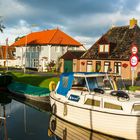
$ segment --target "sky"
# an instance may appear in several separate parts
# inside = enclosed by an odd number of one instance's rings
[[[129,20],[135,17],[138,21],[138,25],[140,22],[140,0],[0,0],[0,19],[6,28],[5,28],[3,33],[0,33],[0,44],[5,46],[6,38],[8,38],[10,44],[14,43],[15,38],[23,36],[32,32],[50,29],[58,28],[78,41],[83,44],[87,49],[91,47],[97,40],[113,26],[122,26],[129,25]]]

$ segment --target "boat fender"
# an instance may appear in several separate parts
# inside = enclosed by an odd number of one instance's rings
[[[54,131],[56,130],[56,120],[54,118],[51,122],[51,130]]]
[[[50,91],[54,91],[56,87],[56,83],[53,81],[52,80],[49,84],[49,89]]]
[[[99,88],[94,88],[94,92],[102,94],[104,94],[104,90]]]
[[[54,114],[55,116],[57,109],[55,102],[52,106],[52,114]]]
[[[128,94],[123,91],[113,91],[110,93],[112,96],[116,96],[119,101],[128,101],[130,98]]]
[[[48,136],[51,137],[53,136],[53,134],[51,130],[50,129],[49,127],[48,129]]]
[[[64,103],[64,110],[63,115],[66,116],[68,112],[67,111],[67,103]]]

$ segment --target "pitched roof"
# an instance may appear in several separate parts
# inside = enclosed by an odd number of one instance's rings
[[[12,46],[25,46],[26,44],[29,45],[49,45],[47,44],[56,45],[61,45],[76,46],[81,46],[82,44],[75,40],[71,37],[63,32],[59,29],[54,29],[52,30],[46,30],[38,32],[35,32],[31,33],[24,37],[20,39],[11,45]]]
[[[0,47],[0,59],[6,59],[6,55],[8,54],[7,58],[8,56],[8,59],[15,59],[13,55],[13,53],[15,50],[15,48],[13,47],[8,47],[3,45],[1,46]],[[6,49],[6,47],[7,47],[7,48]],[[8,50],[7,51],[7,49],[8,49]]]
[[[71,60],[75,59],[79,59],[85,52],[86,51],[68,51],[60,58],[62,59]]]
[[[86,59],[110,59],[125,60],[129,60],[130,56],[131,56],[131,52],[130,50],[132,43],[135,43],[138,47],[138,55],[140,59],[140,28],[136,25],[134,28],[130,29],[129,26],[114,27],[110,29],[94,44],[93,45],[81,58]],[[108,55],[104,55],[104,56],[99,54],[98,52],[98,48],[99,44],[105,44],[103,43],[108,44],[106,43],[110,44],[110,53]]]

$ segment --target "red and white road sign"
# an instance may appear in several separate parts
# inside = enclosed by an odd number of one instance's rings
[[[133,54],[130,58],[130,65],[133,67],[137,66],[138,62],[138,56],[134,55]]]
[[[132,55],[136,55],[138,53],[138,49],[136,45],[134,43],[131,48],[131,51]]]

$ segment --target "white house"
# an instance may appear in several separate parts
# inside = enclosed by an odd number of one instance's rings
[[[71,37],[63,32],[59,29],[54,29],[50,30],[45,30],[38,32],[33,32],[15,42],[15,43],[10,46],[16,48],[15,56],[17,61],[17,65],[20,67],[24,67],[35,68],[42,70],[40,71],[45,71],[46,69],[46,65],[49,63],[53,60],[53,61],[57,62],[59,57],[60,57],[69,50],[85,50],[84,46],[82,44],[75,40]]]

